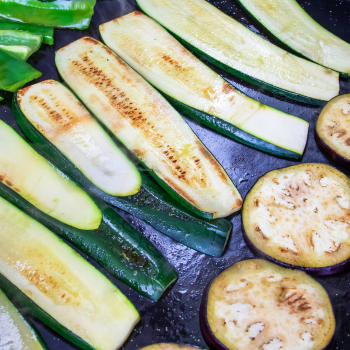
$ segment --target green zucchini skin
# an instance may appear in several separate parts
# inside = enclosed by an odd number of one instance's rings
[[[23,315],[18,309],[8,298],[4,292],[0,289],[0,309],[1,311],[1,306],[4,306],[4,301],[5,303],[5,311],[6,309],[6,304],[9,303],[16,310],[14,310],[22,320],[24,324],[28,327],[32,336],[31,338],[36,340],[36,342],[40,345],[43,350],[49,350],[49,349],[46,343],[39,332],[29,319]],[[28,347],[28,343],[24,345]],[[22,338],[22,340],[24,340],[25,341],[26,340]],[[1,317],[1,313],[0,311],[0,315]],[[15,323],[16,325],[16,320]],[[23,345],[23,341],[22,344]]]
[[[282,157],[294,159],[301,159],[303,155],[277,146],[256,137],[238,128],[232,124],[205,112],[201,111],[183,103],[163,93],[164,97],[179,111],[187,115],[202,124],[241,143],[267,153]]]
[[[0,196],[2,197],[41,223],[49,229],[71,243],[94,260],[112,275],[141,294],[153,300],[158,300],[170,284],[176,280],[178,276],[176,271],[158,250],[154,247],[152,243],[137,231],[109,206],[97,198],[93,198],[103,214],[102,221],[100,227],[96,230],[81,230],[65,224],[45,214],[4,184],[0,183]]]
[[[17,123],[34,145],[33,146],[39,153],[55,164],[64,172],[69,175],[83,187],[87,189],[96,196],[108,203],[125,211],[139,218],[160,232],[189,247],[203,253],[217,257],[222,255],[232,228],[232,223],[224,219],[207,220],[196,216],[182,206],[154,182],[149,174],[145,171],[140,171],[142,182],[140,191],[135,195],[124,197],[116,197],[105,193],[88,180],[74,164],[67,158],[33,126],[22,113],[17,102],[17,97],[15,93],[13,100],[13,109]],[[114,141],[116,138],[107,131]]]
[[[257,86],[267,90],[274,94],[276,94],[284,97],[290,99],[307,104],[318,106],[323,106],[329,101],[320,100],[288,91],[267,83],[261,80],[254,78],[239,71],[223,63],[208,55],[204,52],[198,49],[174,33],[169,31],[176,39],[196,55],[200,58],[227,72],[228,73],[233,75],[240,79]],[[148,16],[152,17],[149,13]]]
[[[82,339],[58,322],[47,313],[41,308],[37,305],[18,288],[13,284],[4,276],[0,273],[0,287],[6,295],[11,301],[16,303],[18,302],[21,306],[26,308],[30,313],[58,333],[64,335],[65,338],[75,345],[79,347],[84,350],[96,350],[87,343]]]
[[[166,28],[175,38],[192,52],[200,58],[231,74],[241,79],[257,86],[265,89],[275,94],[300,102],[313,105],[321,106],[325,105],[327,101],[317,99],[302,95],[280,88],[248,75],[237,70],[221,62],[195,47],[172,31]],[[154,17],[154,16],[143,8],[141,1],[136,0],[138,4],[142,11],[161,25]]]

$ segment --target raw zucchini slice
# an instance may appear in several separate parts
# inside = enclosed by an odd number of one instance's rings
[[[330,155],[333,160],[338,162],[343,166],[349,168],[350,166],[350,94],[345,94],[336,97],[330,101],[328,103],[324,108],[319,116],[316,124],[315,137],[317,143],[326,153]]]
[[[10,187],[33,205],[45,213],[62,222],[75,227],[86,230],[90,230],[98,228],[101,222],[102,216],[101,212],[94,202],[85,192],[27,144],[12,128],[2,121],[0,121],[0,182]]]
[[[210,62],[238,77],[252,83],[265,88],[275,93],[300,101],[315,104],[322,104],[339,94],[339,74],[335,72],[289,53],[268,42],[235,20],[225,14],[204,0],[137,0],[138,4],[144,12],[153,18],[181,40],[187,46]]]
[[[0,49],[0,89],[7,91],[14,92],[21,88],[24,84],[41,76],[42,73],[36,70],[31,66],[27,63],[23,61]]]
[[[48,80],[20,90],[17,94],[17,103],[23,114],[17,114],[17,118],[24,117],[68,158],[72,161],[91,182],[103,191],[114,196],[125,196],[137,193],[140,188],[141,182],[140,174],[134,165],[124,154],[111,139],[99,124],[87,111],[69,90],[59,83],[52,80]]]
[[[262,104],[246,96],[230,85],[217,74],[206,66],[188,51],[165,30],[153,20],[139,12],[134,12],[100,26],[101,36],[106,44],[134,69],[153,85],[165,94],[174,105],[191,117],[234,139],[266,152],[294,158],[301,158],[306,144],[308,133],[308,122]]]
[[[160,344],[155,344],[148,346],[145,347],[139,350],[198,350],[198,348],[186,345],[181,345],[170,343],[158,343]]]
[[[4,293],[0,289],[0,349],[19,350],[29,349],[32,350],[48,350],[47,346],[36,329],[25,320],[15,307],[8,299]]]
[[[19,30],[32,33],[34,34],[41,35],[43,38],[43,43],[46,44],[53,45],[54,41],[54,28],[52,27],[45,26],[29,23],[22,23],[14,21],[2,19],[0,19],[0,30]]]
[[[329,274],[338,272],[345,269],[350,264],[350,180],[342,173],[328,165],[311,163],[306,163],[271,171],[260,178],[247,195],[243,206],[242,217],[245,238],[252,251],[258,255],[286,266],[303,269],[315,274]]]
[[[84,349],[115,350],[122,345],[140,318],[138,313],[131,303],[112,283],[71,248],[42,225],[22,212],[4,199],[0,198],[0,273],[2,277],[0,283],[1,287],[10,297],[14,295],[16,290],[20,302],[30,310],[32,314],[40,319],[64,337]]]
[[[241,5],[261,24],[278,39],[293,50],[315,62],[321,65],[342,73],[344,77],[348,77],[350,72],[350,45],[331,33],[321,26],[307,14],[301,6],[294,0],[238,0]]]
[[[147,171],[141,171],[142,184],[139,192],[133,195],[125,197],[119,197],[113,196],[104,192],[87,179],[85,175],[63,154],[36,129],[23,115],[18,106],[16,93],[13,98],[13,109],[17,122],[25,134],[31,141],[35,149],[65,173],[69,175],[82,186],[106,202],[123,210],[139,218],[147,223],[157,230],[178,241],[190,247],[203,253],[218,257],[222,255],[232,228],[232,223],[224,219],[218,219],[210,220],[198,217],[183,207],[158,185],[149,174]],[[153,289],[146,288],[147,292],[151,290],[153,294]],[[126,279],[130,278],[125,276]]]
[[[209,284],[203,295],[200,311],[200,323],[203,336],[207,343],[213,348],[220,350],[253,350],[257,349],[268,350],[320,350],[325,348],[332,338],[335,328],[335,321],[331,303],[326,291],[320,284],[303,272],[283,268],[266,261],[253,259],[239,262],[225,270]]]
[[[207,218],[224,217],[240,209],[242,201],[239,193],[224,170],[196,136],[184,120],[166,101],[163,97],[109,49],[91,37],[84,37],[61,49],[56,54],[56,64],[61,75],[81,99],[97,117],[128,149],[132,151],[149,170],[162,187],[189,209],[195,213]]]
[[[0,49],[7,52],[20,59],[25,61],[31,55],[39,49],[41,45],[43,38],[41,35],[31,33],[19,30],[0,30]]]

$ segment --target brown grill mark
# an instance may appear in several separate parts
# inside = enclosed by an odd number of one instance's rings
[[[195,142],[200,152],[203,156],[205,158],[208,160],[216,172],[217,174],[225,184],[229,185],[227,177],[224,171],[208,150],[205,148],[199,140],[198,140],[196,141]]]
[[[287,248],[282,247],[278,247],[279,251],[282,253],[290,253],[296,256],[300,255],[300,253],[298,253]]]
[[[24,88],[18,91],[17,94],[17,98],[18,106],[20,107],[21,105],[23,96],[24,96],[31,87],[31,86]]]
[[[32,104],[37,105],[45,110],[47,117],[52,121],[56,128],[58,134],[61,132],[65,132],[69,131],[72,127],[76,125],[80,122],[78,117],[71,110],[63,109],[61,112],[58,108],[62,106],[60,102],[56,102],[56,97],[52,97],[52,93],[50,96],[46,93],[45,99],[36,100],[34,95],[30,97]],[[40,130],[44,130],[40,124],[36,124],[36,127]],[[49,104],[49,101],[54,105],[52,108]]]
[[[333,133],[334,134],[338,134],[337,137],[338,138],[340,138],[347,134],[347,131],[343,129],[342,130],[338,130]]]
[[[282,290],[280,298],[280,302],[283,304],[287,305],[290,309],[291,313],[298,313],[303,312],[307,310],[312,309],[312,307],[310,303],[307,299],[305,295],[304,295],[300,292],[294,292],[287,296],[286,297],[287,292],[286,288],[282,287]]]
[[[8,186],[12,186],[13,185],[9,180],[5,180],[5,181]]]
[[[60,282],[50,275],[44,273],[40,273],[37,269],[33,270],[32,268],[28,267],[29,268],[18,269],[19,273],[27,279],[31,285],[33,285],[44,294],[48,294],[52,296],[56,296],[57,298],[61,298],[66,304],[70,303],[73,306],[80,306],[80,301],[74,301],[74,297],[71,295],[67,295],[65,290],[64,294],[64,289],[60,286]]]
[[[5,177],[5,175],[0,175],[0,180],[2,183]]]
[[[183,68],[180,63],[176,60],[171,58],[169,55],[165,54],[162,57],[163,60],[167,63],[168,63],[173,66],[177,69],[183,69]]]
[[[238,92],[237,91],[234,87],[229,84],[225,82],[223,82],[222,92],[226,94],[234,93]]]
[[[350,138],[349,138],[345,140],[345,144],[348,146],[350,146]]]
[[[134,128],[141,129],[147,139],[151,141],[156,147],[160,149],[169,162],[167,164],[171,169],[172,174],[181,180],[191,185],[196,182],[202,185],[207,185],[206,177],[202,170],[201,160],[194,155],[188,162],[185,157],[181,157],[181,150],[176,150],[165,142],[159,130],[157,130],[157,126],[152,123],[143,112],[121,88],[114,86],[113,78],[108,77],[85,53],[80,56],[81,61],[75,60],[71,61],[74,69],[82,74],[86,80],[92,84],[108,98],[110,103]],[[202,145],[200,141],[196,141],[202,154],[208,159],[224,182],[228,184],[227,178],[224,175],[221,168],[206,149]],[[189,178],[188,173],[189,165],[196,170]],[[142,152],[134,148],[134,153],[142,159]],[[122,61],[115,55],[111,52],[108,52],[121,63]]]

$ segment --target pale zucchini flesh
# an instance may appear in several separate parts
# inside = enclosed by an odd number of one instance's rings
[[[316,131],[321,140],[337,154],[350,161],[350,94],[345,94],[336,97],[327,104],[322,111],[316,123]]]
[[[12,128],[2,121],[0,121],[0,181],[7,186],[11,188],[29,202],[46,214],[69,225],[82,229],[90,230],[98,228],[102,219],[102,215],[100,210],[90,197],[80,188],[44,158],[28,145]]]
[[[0,289],[0,349],[7,350],[39,350],[48,349],[42,346],[35,331],[33,329],[26,321],[13,304],[8,299],[4,293]]]
[[[228,67],[230,72],[252,82],[265,87],[277,93],[296,99],[304,100],[313,103],[320,103],[320,101],[328,101],[339,93],[339,74],[331,70],[291,54],[268,42],[232,18],[228,16],[209,3],[204,0],[136,0],[142,10],[196,51],[205,55],[215,64],[222,67]]]
[[[350,44],[344,41],[325,29],[309,16],[299,4],[294,0],[238,0],[246,10],[277,38],[295,51],[315,62],[321,65],[342,73],[347,77],[350,72]]]
[[[260,178],[247,195],[242,210],[242,220],[245,233],[254,247],[274,259],[286,264],[307,268],[319,268],[333,266],[347,261],[350,257],[350,180],[342,173],[328,165],[312,163],[306,163],[298,165],[271,171]]]
[[[104,24],[100,26],[101,36],[106,44],[134,69],[153,85],[167,95],[189,106],[224,120],[236,126],[242,130],[268,142],[299,154],[303,154],[308,134],[308,123],[303,120],[279,111],[258,102],[238,91],[188,51],[163,28],[150,18],[139,12],[134,12]]]
[[[90,181],[103,191],[113,196],[127,196],[137,193],[141,185],[141,177],[136,167],[123,153],[94,118],[88,112],[68,89],[58,82],[52,80],[48,80],[23,89],[17,93],[17,101],[22,112],[29,122],[78,167]]]
[[[130,302],[111,282],[66,244],[43,226],[0,197],[0,273],[54,320],[67,330],[86,342],[91,347],[98,350],[115,350],[121,346],[139,320],[138,312]]]
[[[331,304],[327,293],[321,285],[304,272],[283,268],[263,260],[252,259],[239,262],[225,270],[212,282],[208,294],[206,315],[209,326],[215,337],[229,350],[321,350],[325,348],[332,338],[335,328],[335,320]]]
[[[56,52],[56,63],[60,73],[68,84],[101,122],[159,178],[163,183],[174,191],[186,201],[203,212],[211,213],[213,217],[224,217],[240,209],[242,201],[239,193],[223,169],[192,131],[184,120],[168,103],[162,96],[109,49],[94,39],[86,37],[76,41]]]

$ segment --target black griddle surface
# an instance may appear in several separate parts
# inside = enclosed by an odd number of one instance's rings
[[[178,271],[179,279],[157,303],[144,298],[131,289],[107,274],[97,264],[87,259],[107,276],[134,304],[143,318],[129,338],[122,349],[127,350],[135,350],[147,345],[159,342],[172,342],[192,345],[204,349],[209,349],[202,337],[199,327],[199,318],[198,314],[201,296],[205,285],[221,271],[238,261],[254,257],[243,241],[241,230],[240,213],[230,217],[233,224],[233,232],[224,255],[220,258],[209,257],[184,246],[159,233],[149,226],[128,214],[118,211],[133,225],[152,241]],[[186,118],[193,130],[223,166],[244,198],[259,177],[268,171],[298,163],[269,155],[237,143]],[[90,28],[84,31],[55,29],[55,44],[51,46],[45,45],[27,61],[44,74],[32,84],[47,79],[61,80],[54,63],[54,55],[55,51],[86,35],[101,40],[97,26],[103,23],[133,11],[136,7],[134,0],[98,0]],[[214,68],[218,73],[222,75],[236,87],[250,96],[270,106],[305,119],[310,123],[309,140],[302,162],[313,162],[330,164],[345,172],[349,177],[350,173],[337,166],[320,152],[314,141],[314,127],[321,108],[292,101],[271,94]],[[330,295],[336,318],[336,332],[329,349],[350,350],[350,272],[334,276],[316,278],[324,287]],[[311,16],[323,26],[344,40],[350,43],[350,0],[300,0],[298,1]],[[234,0],[210,1],[210,2],[258,34],[275,43],[277,43],[251,19],[245,13]],[[39,321],[32,318],[51,350],[68,350],[77,348],[60,337]],[[20,132],[14,120],[11,108],[12,93],[0,92],[6,98],[0,105],[0,118]],[[350,79],[340,79],[340,93],[350,93]]]

